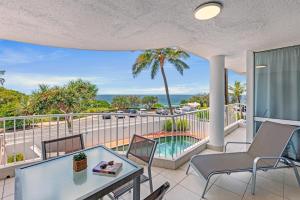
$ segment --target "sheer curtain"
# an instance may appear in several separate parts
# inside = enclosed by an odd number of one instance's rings
[[[293,46],[295,47],[290,47],[255,53],[255,116],[267,118],[300,121],[300,50],[300,46]],[[289,157],[295,159],[300,160],[300,134],[296,134],[293,138],[291,143],[286,151]]]

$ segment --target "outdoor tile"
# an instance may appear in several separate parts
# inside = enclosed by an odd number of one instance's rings
[[[239,180],[239,181],[243,181],[242,182],[247,184],[247,182],[248,184],[251,178],[251,173],[247,172],[238,172],[236,173],[231,173],[229,177],[232,177]]]
[[[179,169],[187,171],[186,170],[188,166],[189,162],[189,161],[187,162],[180,167]]]
[[[178,183],[184,179],[187,175],[186,176],[186,171],[180,169],[176,170],[163,169],[161,173],[161,175],[166,177],[172,181],[176,183]]]
[[[153,179],[153,184],[154,190],[156,189],[162,185],[166,182],[168,181],[170,184],[170,189],[174,187],[177,183],[160,174],[156,176]]]
[[[6,184],[5,182],[4,188],[3,197],[9,196],[13,194],[14,194],[14,190],[15,186],[14,188],[15,184],[13,183]]]
[[[248,184],[246,192],[243,198],[243,200],[282,200],[283,198],[283,196],[280,196],[256,186],[256,190],[255,195],[252,195],[251,192],[251,184]]]
[[[1,188],[4,184],[4,179],[2,180],[0,180],[0,186]]]
[[[284,198],[291,200],[299,200],[300,198],[300,188],[299,186],[295,187],[294,186],[284,185]]]
[[[257,176],[256,181],[256,186],[261,188],[265,190],[275,194],[279,196],[283,196],[283,182],[272,181],[272,180],[265,178],[262,176]]]
[[[10,178],[6,179],[5,180],[5,184],[10,184],[15,182],[15,177]]]
[[[293,169],[286,169],[285,173],[284,174],[284,183],[289,186],[295,187],[299,187],[297,180],[294,173]],[[298,169],[299,175],[300,173],[300,169]]]
[[[215,184],[220,187],[224,189],[228,190],[241,196],[245,193],[245,191],[247,188],[247,183],[245,183],[228,175],[222,175],[216,180]]]
[[[215,185],[213,185],[209,191],[206,194],[204,199],[207,200],[241,200],[242,198],[243,197],[232,192],[228,191],[225,189],[219,187]]]
[[[201,196],[205,186],[206,182],[206,180],[201,176],[199,176],[193,173],[189,173],[189,175],[182,180],[179,184],[184,187],[200,196]],[[210,187],[215,181],[218,177],[218,175],[216,175],[212,177],[209,183],[208,188],[209,189]]]
[[[140,188],[141,192],[141,199],[143,199],[147,197],[150,193],[149,185],[146,184],[148,183],[143,183],[145,184],[142,184]],[[129,192],[125,193],[124,195],[122,195],[120,199],[125,200],[131,200],[133,199],[132,194],[133,196],[133,192]]]
[[[192,192],[180,185],[176,185],[173,189],[169,190],[165,196],[165,198],[163,199],[170,200],[184,200],[182,199],[189,200],[199,200],[200,198],[201,197]]]
[[[5,197],[1,200],[14,200],[14,195],[10,195]]]
[[[268,179],[274,181],[281,183],[283,183],[284,177],[284,173],[283,173],[279,170],[269,170],[265,172],[263,171],[259,171],[257,172],[257,176],[260,176]]]

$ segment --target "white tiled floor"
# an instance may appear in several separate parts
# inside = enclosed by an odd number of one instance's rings
[[[266,172],[259,172],[257,179],[256,195],[254,197],[250,192],[250,183],[251,174],[246,172],[234,173],[230,175],[219,175],[212,179],[208,191],[206,195],[206,199],[211,200],[275,200],[279,199],[286,200],[300,200],[300,188],[297,184],[292,169],[282,169],[278,170],[270,170]],[[197,176],[191,169],[188,175],[184,174],[188,165],[186,164],[176,170],[171,170],[153,167],[153,178],[154,190],[166,181],[170,182],[171,186],[164,199],[169,200],[199,200],[205,184],[205,180],[201,177]],[[3,200],[13,199],[14,187],[14,178],[0,181],[0,188],[1,186],[0,194]],[[239,128],[224,139],[227,141],[245,141],[245,128]],[[150,192],[148,182],[141,185],[141,194],[142,198],[146,197]],[[247,148],[242,145],[233,145],[228,148],[228,151],[243,151]],[[122,196],[122,200],[132,199],[131,198],[132,193],[128,193]],[[216,153],[216,152],[209,150],[205,150],[200,154]]]

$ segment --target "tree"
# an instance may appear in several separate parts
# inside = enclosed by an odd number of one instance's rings
[[[122,110],[124,110],[130,107],[130,103],[128,98],[125,96],[117,96],[113,98],[112,101],[112,106],[117,109]]]
[[[186,99],[184,99],[180,101],[180,105],[185,105],[189,103],[190,102]]]
[[[188,103],[189,102],[191,103],[196,102],[200,104],[200,107],[208,107],[209,105],[209,94],[202,94],[194,96],[193,96],[188,99]]]
[[[163,78],[165,90],[170,111],[171,115],[173,115],[173,111],[169,94],[169,92],[167,80],[164,68],[164,65],[167,63],[173,64],[175,68],[182,76],[184,70],[189,68],[189,67],[183,60],[189,57],[188,53],[187,53],[180,49],[176,48],[162,48],[160,49],[146,50],[138,56],[134,64],[133,63],[132,72],[133,76],[136,77],[143,71],[150,68],[151,70],[151,78],[154,79],[157,74],[158,71],[160,70],[161,73]]]
[[[149,109],[151,109],[154,104],[158,103],[158,97],[154,96],[144,96],[142,99],[142,103]]]
[[[31,95],[30,104],[33,113],[38,114],[44,114],[54,111],[52,110],[58,111],[65,114],[84,111],[85,107],[84,106],[86,101],[95,100],[98,89],[97,89],[96,85],[90,83],[90,82],[79,79],[74,81],[70,81],[68,84],[61,87],[59,86],[50,87],[46,85],[40,85],[38,90]],[[72,131],[71,122],[72,118],[69,116],[67,116],[66,119],[70,133]]]
[[[132,96],[127,96],[129,103],[131,108],[135,108],[139,106],[141,102],[141,100],[138,96],[130,95]]]
[[[229,86],[229,92],[232,98],[233,103],[234,102],[241,103],[241,98],[243,94],[246,90],[245,85],[238,81],[235,81],[234,85],[233,86]]]
[[[3,86],[3,85],[5,81],[6,80],[2,77],[0,77],[0,85]],[[0,70],[0,75],[4,75],[5,73],[5,71],[3,69],[1,72]]]
[[[28,96],[22,93],[12,90],[10,90],[0,86],[0,117],[3,117],[18,116],[27,114],[27,108]],[[8,120],[7,122],[6,120],[5,128],[8,129],[13,129],[14,125],[14,121],[12,120]],[[17,119],[15,124],[17,128],[19,128],[23,126],[23,120],[21,120]],[[3,122],[0,122],[0,129],[4,127],[4,126]]]

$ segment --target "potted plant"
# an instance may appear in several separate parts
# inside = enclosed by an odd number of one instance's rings
[[[87,168],[87,157],[85,153],[81,152],[80,153],[73,156],[73,169],[76,173],[77,172],[81,171]]]

